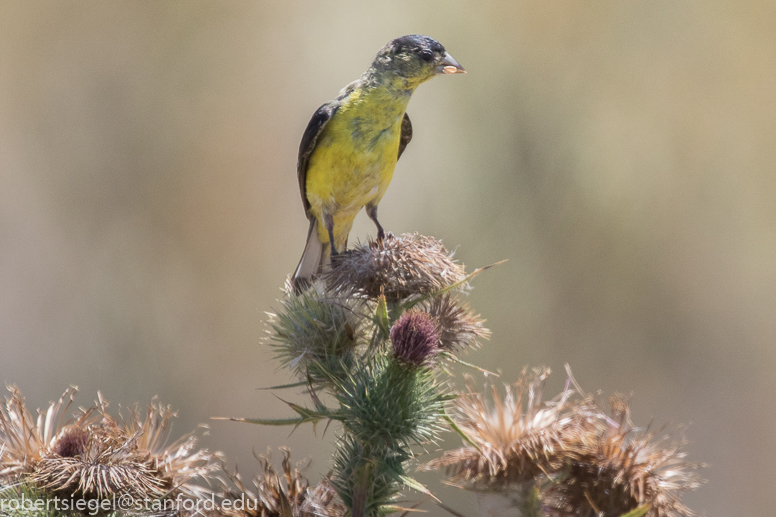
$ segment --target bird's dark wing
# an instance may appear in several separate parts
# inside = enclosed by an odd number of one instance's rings
[[[337,100],[322,105],[313,115],[304,133],[300,144],[298,157],[297,172],[300,190],[306,214],[309,210],[310,206],[306,196],[306,177],[308,162],[310,157],[316,146],[318,138],[324,128],[338,108],[341,103]]]
[[[410,119],[405,111],[404,117],[402,121],[401,128],[400,140],[397,161],[399,157],[400,158],[406,147],[412,138],[412,127]]]

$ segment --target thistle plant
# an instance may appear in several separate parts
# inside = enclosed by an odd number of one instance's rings
[[[322,421],[338,422],[337,445],[329,482],[350,517],[364,517],[399,511],[398,498],[403,489],[412,489],[433,497],[433,493],[410,476],[417,453],[438,442],[443,431],[450,427],[464,439],[465,447],[446,452],[421,467],[425,470],[444,469],[450,484],[477,493],[484,515],[547,517],[687,517],[694,514],[679,501],[680,494],[699,485],[694,466],[686,462],[680,444],[632,426],[626,401],[614,397],[610,415],[601,409],[594,396],[584,392],[569,373],[565,388],[555,398],[542,398],[549,369],[523,370],[515,384],[504,386],[504,396],[493,384],[481,392],[472,377],[466,376],[466,391],[455,394],[448,384],[446,362],[462,362],[458,353],[477,347],[489,334],[482,319],[462,299],[475,272],[469,274],[435,238],[411,234],[364,243],[333,258],[330,268],[302,293],[287,287],[279,312],[270,316],[268,339],[282,365],[289,368],[298,381],[278,388],[304,386],[310,404],[287,403],[297,416],[285,419],[235,419],[265,425],[297,425]]]
[[[453,398],[440,363],[456,360],[456,353],[479,345],[479,340],[488,336],[482,320],[460,298],[477,271],[469,275],[438,240],[417,234],[409,234],[365,243],[334,258],[330,268],[301,294],[287,286],[279,311],[270,315],[268,339],[280,363],[290,369],[300,386],[304,386],[312,404],[288,403],[298,416],[286,419],[241,419],[250,422],[271,425],[293,425],[324,420],[340,422],[330,484],[353,517],[372,516],[398,510],[398,496],[403,487],[430,494],[429,490],[413,478],[409,469],[418,452],[439,441],[446,424],[445,404]]]
[[[670,432],[637,428],[632,424],[628,402],[622,395],[610,398],[608,411],[573,379],[569,368],[564,390],[550,399],[543,397],[549,369],[523,369],[516,383],[500,388],[492,383],[481,390],[472,376],[465,376],[465,391],[455,393],[449,380],[450,362],[472,367],[458,357],[490,336],[483,319],[463,301],[471,279],[485,268],[468,273],[436,239],[414,234],[367,242],[334,257],[332,266],[300,293],[287,284],[279,309],[269,317],[267,339],[280,365],[288,369],[293,379],[279,388],[301,388],[307,402],[288,402],[292,418],[231,419],[265,425],[335,424],[336,445],[330,474],[313,486],[290,461],[290,451],[283,449],[282,468],[276,471],[268,456],[258,457],[262,469],[249,486],[225,467],[221,454],[197,449],[197,433],[190,433],[169,444],[170,424],[176,413],[155,401],[144,412],[133,406],[112,417],[101,394],[95,406],[69,413],[77,388],[71,388],[35,417],[26,407],[20,391],[12,386],[0,413],[0,503],[12,499],[44,500],[54,497],[102,502],[120,496],[140,501],[219,500],[212,508],[150,510],[155,515],[228,517],[371,517],[405,510],[399,496],[407,489],[434,499],[433,492],[413,478],[414,469],[445,470],[449,483],[478,495],[483,515],[503,517],[688,517],[696,515],[679,500],[683,492],[698,487],[697,465],[686,461],[683,442],[674,440]],[[465,444],[417,467],[418,455],[438,446],[445,429],[457,432]],[[12,517],[65,517],[47,509],[11,511]],[[112,517],[143,514],[139,512],[114,511]]]

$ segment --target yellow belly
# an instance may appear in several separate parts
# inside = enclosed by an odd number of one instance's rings
[[[371,113],[367,106],[362,105],[355,108],[341,107],[319,136],[316,147],[309,159],[306,180],[306,195],[311,206],[310,211],[318,220],[319,237],[322,243],[328,243],[329,239],[323,215],[332,216],[334,223],[334,244],[338,251],[343,251],[355,216],[366,204],[378,204],[389,184],[397,161],[401,122],[403,110],[397,120],[387,120],[378,113]]]

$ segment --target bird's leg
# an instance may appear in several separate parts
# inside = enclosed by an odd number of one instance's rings
[[[324,224],[327,230],[330,242],[330,255],[333,257],[338,255],[334,242],[334,222],[332,214],[324,214]]]
[[[385,238],[385,233],[383,228],[379,222],[377,218],[377,205],[369,204],[366,207],[366,211],[369,218],[376,224],[378,232],[377,233],[377,240],[381,241]]]

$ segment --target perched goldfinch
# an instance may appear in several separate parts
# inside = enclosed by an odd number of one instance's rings
[[[441,44],[427,36],[409,35],[391,41],[380,50],[371,65],[361,77],[344,88],[336,99],[321,106],[313,115],[303,135],[299,150],[297,170],[299,185],[305,210],[310,222],[307,243],[293,278],[294,286],[299,289],[320,272],[331,256],[345,250],[354,218],[363,207],[376,225],[379,239],[384,238],[384,231],[377,218],[377,207],[391,180],[396,163],[412,137],[412,126],[405,110],[412,94],[419,85],[437,75],[465,73],[463,67],[447,53]]]

